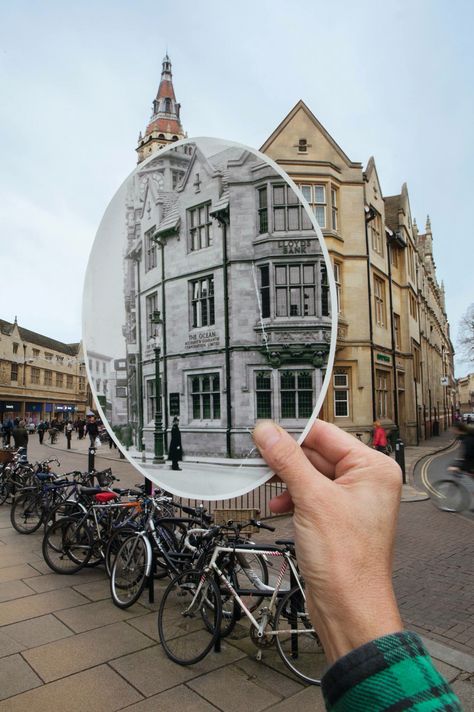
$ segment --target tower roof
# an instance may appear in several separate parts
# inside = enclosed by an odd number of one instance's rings
[[[156,97],[153,102],[152,114],[144,135],[139,137],[137,150],[140,162],[149,154],[167,144],[185,137],[180,118],[180,104],[177,103],[173,85],[171,61],[167,53],[162,62],[162,69],[160,82]]]

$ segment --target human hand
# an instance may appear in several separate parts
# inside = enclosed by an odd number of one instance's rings
[[[391,458],[371,449],[349,434],[328,423],[317,420],[301,447],[280,427],[270,421],[263,421],[256,426],[253,436],[256,444],[270,468],[286,483],[288,490],[269,504],[276,514],[294,510],[295,543],[299,566],[305,580],[309,612],[330,663],[354,649],[378,637],[402,630],[402,625],[391,582],[393,547],[400,498],[401,474],[398,466]]]

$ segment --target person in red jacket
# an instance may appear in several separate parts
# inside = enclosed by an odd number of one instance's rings
[[[386,454],[387,450],[387,437],[386,433],[384,429],[381,425],[380,421],[376,420],[378,421],[374,421],[373,441],[372,444],[373,448],[377,450]]]

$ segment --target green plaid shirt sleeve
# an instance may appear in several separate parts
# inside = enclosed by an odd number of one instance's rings
[[[379,638],[351,652],[336,662],[326,673],[322,680],[322,689],[328,712],[401,712],[407,710],[418,712],[462,712],[460,702],[446,682],[435,669],[427,651],[416,634],[409,632],[401,632]]]

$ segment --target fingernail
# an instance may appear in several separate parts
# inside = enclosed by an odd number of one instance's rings
[[[281,437],[281,432],[279,427],[271,420],[259,422],[253,432],[253,438],[258,447],[262,449],[267,449],[273,446]]]

